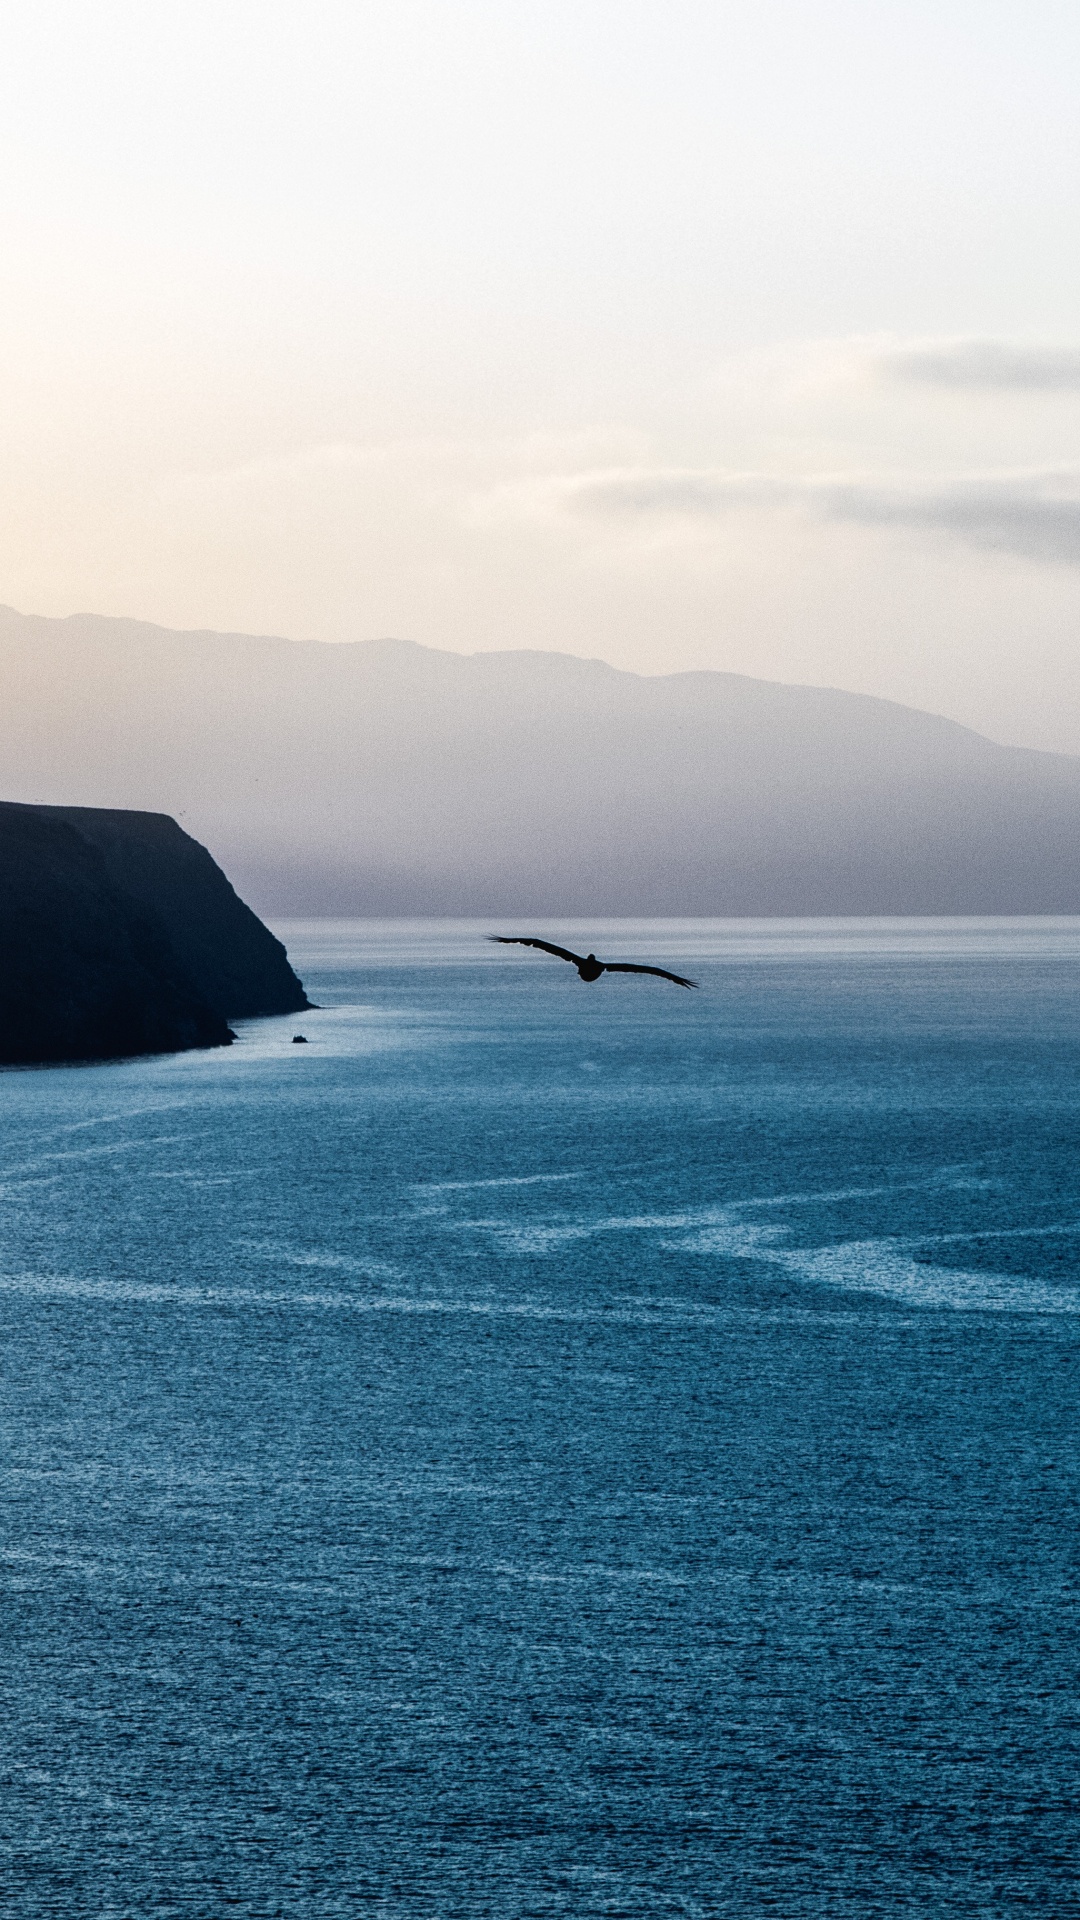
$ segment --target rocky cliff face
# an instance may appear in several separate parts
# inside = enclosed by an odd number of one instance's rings
[[[299,1010],[309,1004],[282,946],[243,903],[206,850],[162,814],[0,804],[0,1064],[17,1064],[113,1057],[229,1044],[228,1018]]]

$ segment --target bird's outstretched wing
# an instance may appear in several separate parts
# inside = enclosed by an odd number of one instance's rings
[[[667,979],[684,988],[696,988],[699,983],[662,968],[631,963],[605,963],[605,972],[624,972],[654,975]]]
[[[540,949],[575,965],[579,964],[583,957],[553,944],[537,938],[506,936],[487,936],[491,941],[501,944],[518,944],[528,947]]]

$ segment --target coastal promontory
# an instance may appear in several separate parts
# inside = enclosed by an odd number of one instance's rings
[[[310,1005],[282,945],[243,902],[208,852],[166,815],[146,812],[0,803],[0,1065],[112,1058],[230,1044],[230,1019],[296,1011]]]

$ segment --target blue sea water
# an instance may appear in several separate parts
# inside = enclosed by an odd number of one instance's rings
[[[1080,1307],[1080,922],[594,924],[553,936],[694,973],[700,993],[621,976],[587,987],[555,959],[485,944],[479,924],[298,923],[282,931],[321,1011],[246,1025],[226,1052],[0,1075],[0,1363],[2,1367],[1,1912],[73,1920],[158,1916],[506,1920],[608,1916],[1064,1916],[1080,1912],[1076,1424]]]

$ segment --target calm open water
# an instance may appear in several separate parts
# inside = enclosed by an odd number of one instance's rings
[[[1064,1916],[1079,1913],[1077,1358],[1080,1347],[1080,921],[900,923],[676,923],[540,930],[611,956],[657,960],[698,975],[701,993],[618,976],[588,988],[555,959],[485,945],[477,924],[299,924],[282,930],[321,1012],[246,1024],[231,1051],[98,1067],[0,1073],[0,1283],[3,1513],[0,1636],[0,1910],[5,1916],[465,1920],[608,1916]]]

